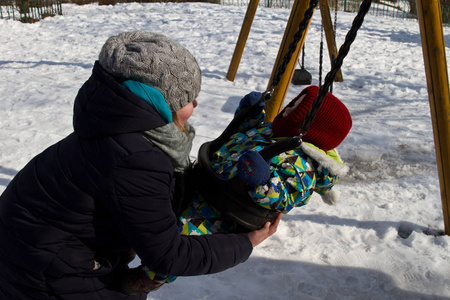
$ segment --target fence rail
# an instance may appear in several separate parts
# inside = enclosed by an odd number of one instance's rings
[[[62,15],[61,0],[0,0],[0,19],[12,19],[19,20],[23,22],[34,22],[39,20],[48,16]],[[374,0],[368,13],[373,15],[407,19],[417,19],[417,13],[416,0]],[[105,4],[114,4],[120,2],[159,2],[163,1],[184,2],[204,2],[219,3],[223,5],[248,6],[249,0],[97,0],[100,5]],[[362,0],[329,0],[331,9],[337,7],[337,11],[353,12],[357,12]],[[290,9],[295,0],[260,0],[259,6],[271,8],[285,8]],[[450,27],[450,0],[441,0],[441,9],[443,24]],[[83,0],[87,3],[91,3],[96,0]]]
[[[417,19],[417,13],[416,0],[373,0],[369,14],[373,15],[407,19]],[[337,11],[353,12],[357,12],[362,1],[362,0],[329,0],[329,4],[332,9],[335,8],[336,2],[337,1]],[[261,0],[258,6],[272,8],[291,8],[295,0]],[[445,5],[449,1],[443,0],[441,2],[441,9],[443,24],[449,27],[450,23],[450,5]],[[220,0],[220,4],[227,5],[247,6],[249,1],[250,0]]]
[[[0,0],[0,19],[10,19],[19,20],[23,22],[30,23],[38,21],[44,18],[49,16],[62,15],[61,0]]]

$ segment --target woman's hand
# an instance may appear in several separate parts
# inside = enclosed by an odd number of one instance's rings
[[[266,239],[277,231],[277,228],[280,222],[281,217],[283,213],[279,213],[272,223],[268,222],[262,228],[248,233],[251,242],[253,247],[255,247]]]

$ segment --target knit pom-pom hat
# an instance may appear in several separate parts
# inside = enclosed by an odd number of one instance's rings
[[[309,129],[302,138],[303,141],[311,143],[326,152],[337,147],[345,138],[348,134],[352,126],[352,120],[349,112],[346,106],[337,98],[329,92],[324,99],[321,106],[316,115],[314,120],[311,124]],[[286,137],[299,135],[300,128],[303,124],[306,115],[311,109],[312,102],[317,98],[319,87],[315,86],[310,86],[306,88],[296,97],[277,115],[272,124],[272,131],[275,137]]]
[[[136,31],[132,32],[125,32],[115,36],[110,37],[103,46],[99,56],[99,63],[104,69],[119,80],[133,80],[150,86],[159,90],[163,95],[171,111],[175,112],[194,100],[199,95],[201,84],[201,71],[195,59],[188,50],[168,37],[160,34],[144,31]]]

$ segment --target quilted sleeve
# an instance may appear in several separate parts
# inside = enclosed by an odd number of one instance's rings
[[[177,220],[171,205],[173,177],[170,161],[164,155],[157,151],[151,153],[147,151],[129,155],[117,164],[109,179],[111,193],[105,201],[105,205],[110,212],[132,247],[141,259],[143,264],[158,274],[180,276],[198,275],[219,272],[245,261],[251,253],[252,247],[247,234],[228,234],[201,236],[181,236],[178,229]]]

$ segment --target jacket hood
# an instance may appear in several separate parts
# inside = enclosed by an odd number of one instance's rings
[[[134,132],[139,132],[163,126],[167,124],[154,108],[120,84],[96,62],[93,69],[91,76],[80,89],[75,99],[74,110],[73,124],[75,132],[80,136],[84,138],[96,138]]]
[[[322,150],[313,144],[305,142],[302,142],[299,148],[307,155],[314,160],[319,164],[321,168],[326,168],[332,175],[343,176],[348,172],[348,167],[345,165],[340,156],[337,149],[333,149],[326,152]]]

